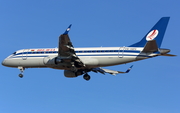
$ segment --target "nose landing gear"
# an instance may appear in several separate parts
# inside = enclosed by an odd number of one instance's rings
[[[18,76],[21,78],[23,78],[23,73],[25,69],[24,67],[18,67],[18,70],[19,68],[21,72]]]
[[[21,74],[17,75],[21,78],[23,78],[23,74]]]

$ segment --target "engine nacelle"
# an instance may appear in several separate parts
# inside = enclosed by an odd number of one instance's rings
[[[50,66],[56,65],[62,63],[62,60],[56,56],[47,56],[49,57],[45,57],[44,60],[44,64]]]
[[[69,78],[73,78],[83,74],[83,72],[81,71],[74,72],[69,70],[64,70],[64,76]]]
[[[57,57],[55,59],[55,64],[57,64],[62,63],[62,59],[61,59]]]

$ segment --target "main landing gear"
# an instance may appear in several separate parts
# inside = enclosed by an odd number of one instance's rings
[[[19,68],[21,72],[18,76],[21,78],[23,78],[23,73],[25,69],[24,67],[18,67],[18,70]]]
[[[86,73],[87,74],[84,74],[83,78],[88,81],[89,81],[91,77]]]
[[[71,71],[73,72],[77,72],[78,70],[75,65],[74,62],[71,62],[72,67],[71,65]],[[89,81],[91,77],[88,75],[86,71],[84,72],[85,74],[84,73],[83,78],[87,81]],[[81,73],[81,75],[82,75],[82,74]]]

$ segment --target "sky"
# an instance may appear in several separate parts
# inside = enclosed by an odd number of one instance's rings
[[[17,77],[20,72],[17,68],[10,68],[0,65],[0,113],[7,113],[80,113],[140,113],[180,113],[180,76],[179,72],[180,68],[179,63],[180,59],[179,57],[180,53],[179,49],[180,35],[180,19],[179,8],[180,1],[176,0],[129,0],[56,0],[31,0],[27,1],[21,0],[0,0],[0,52],[0,61],[19,49],[32,48],[53,48],[58,46],[58,38],[71,23],[72,28],[69,34],[74,47],[115,47],[128,46],[142,39],[143,37],[161,17],[171,16],[161,48],[171,49],[171,54],[179,55],[175,57],[165,57],[161,56],[149,59],[117,66],[105,67],[113,70],[124,71],[133,64],[134,66],[130,73],[113,76],[109,74],[104,75],[90,72],[91,77],[91,81],[85,81],[82,76],[75,78],[68,78],[64,77],[63,70],[58,70],[47,68],[30,68],[25,70],[23,79]]]

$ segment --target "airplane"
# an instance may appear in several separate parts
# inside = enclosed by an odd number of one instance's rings
[[[50,68],[64,70],[64,76],[70,78],[79,77],[77,76],[83,75],[83,78],[88,81],[91,78],[88,72],[94,72],[98,73],[98,72],[103,74],[108,73],[114,75],[121,73],[127,73],[131,70],[133,66],[132,66],[124,72],[120,71],[116,71],[102,68],[103,67],[124,64],[137,61],[155,57],[158,56],[175,56],[177,55],[168,54],[170,51],[170,49],[166,49],[160,48],[170,17],[162,17],[139,42],[133,44],[128,46],[118,47],[103,47],[75,48],[70,40],[69,35],[70,30],[72,25],[69,26],[63,34],[59,36],[58,48],[46,48],[26,49],[22,49],[15,52],[3,60],[2,65],[9,67],[18,68],[21,72],[18,77],[23,78],[23,73],[26,68]]]

